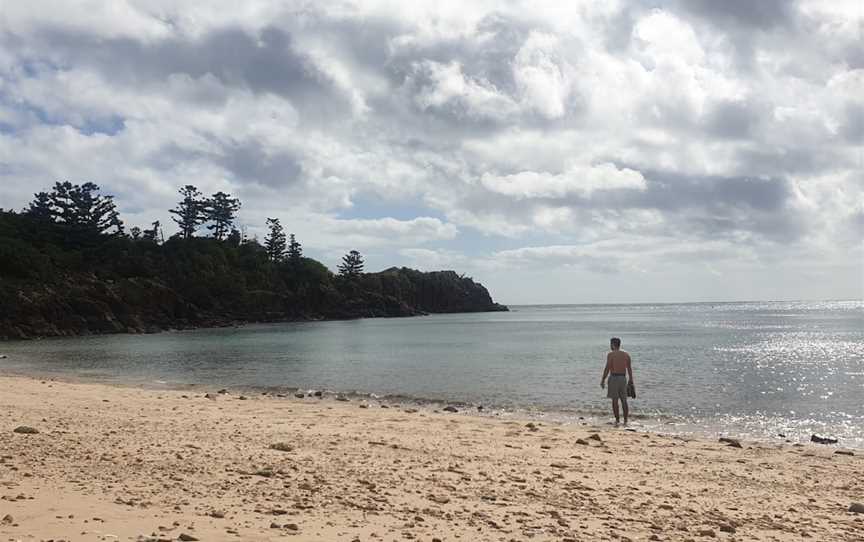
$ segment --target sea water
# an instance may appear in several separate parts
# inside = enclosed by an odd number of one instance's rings
[[[864,301],[769,302],[615,305],[517,306],[507,313],[448,314],[420,317],[272,324],[145,335],[114,335],[0,343],[0,372],[148,386],[226,388],[275,392],[312,389],[380,398],[395,402],[456,403],[464,410],[494,416],[537,417],[572,423],[606,423],[610,404],[599,384],[610,337],[619,336],[632,357],[638,398],[630,402],[636,429],[704,435],[733,435],[773,441],[806,441],[812,433],[840,438],[842,445],[864,448]]]

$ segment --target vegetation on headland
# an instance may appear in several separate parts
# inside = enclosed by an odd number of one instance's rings
[[[269,232],[263,244],[243,236],[233,223],[241,202],[222,191],[206,199],[193,185],[180,188],[181,200],[171,212],[180,231],[166,240],[159,221],[147,229],[132,228],[127,232],[111,196],[101,194],[97,184],[56,183],[52,191],[37,193],[29,208],[21,212],[0,210],[0,339],[9,339],[103,333],[142,332],[256,322],[420,315],[426,313],[499,311],[507,308],[493,302],[485,287],[452,271],[424,272],[398,267],[375,273],[364,273],[362,255],[353,249],[346,255],[336,275],[320,262],[303,255],[302,246],[293,234],[286,234],[277,217],[267,220]]]

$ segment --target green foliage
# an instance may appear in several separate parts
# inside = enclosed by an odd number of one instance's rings
[[[363,273],[364,265],[363,259],[360,253],[356,250],[352,250],[344,256],[342,262],[338,267],[340,276],[352,279],[358,277]]]
[[[171,218],[178,226],[180,230],[178,234],[181,238],[186,239],[193,237],[197,227],[205,221],[205,216],[204,212],[206,203],[197,187],[189,184],[178,190],[183,199],[178,204],[176,208],[169,210],[170,213],[177,216]]]
[[[284,259],[287,245],[284,230],[278,218],[267,218],[266,222],[269,232],[265,240],[265,247],[269,258],[271,262],[280,262]]]
[[[230,197],[230,195],[220,191],[216,193],[209,199],[206,202],[203,209],[203,220],[211,223],[206,227],[213,232],[213,237],[218,240],[223,240],[229,233],[233,227],[233,223],[241,205],[239,199]]]
[[[158,220],[148,229],[132,228],[129,236],[117,234],[123,230],[111,197],[99,194],[98,185],[57,183],[51,192],[39,192],[28,209],[20,213],[0,210],[0,298],[4,310],[0,312],[0,338],[42,335],[151,329],[219,324],[228,321],[257,321],[375,316],[405,316],[419,313],[498,309],[481,286],[452,272],[424,273],[403,268],[365,275],[363,257],[353,250],[342,261],[337,278],[324,264],[303,255],[301,245],[292,233],[288,239],[277,219],[267,219],[271,232],[264,245],[245,239],[226,221],[213,237],[197,237],[193,235],[202,218],[200,193],[191,184],[180,190],[183,199],[173,213],[182,233],[165,241]],[[226,209],[236,209],[225,193]]]

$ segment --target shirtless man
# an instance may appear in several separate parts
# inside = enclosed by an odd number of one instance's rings
[[[600,385],[603,389],[606,384],[606,379],[609,375],[607,397],[612,399],[612,407],[617,426],[620,422],[619,411],[619,398],[623,403],[624,425],[628,423],[629,410],[627,399],[627,378],[629,374],[629,382],[634,383],[630,356],[626,351],[620,350],[621,340],[614,336],[610,341],[611,351],[607,355],[607,359]]]

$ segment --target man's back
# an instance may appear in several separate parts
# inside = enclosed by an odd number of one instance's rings
[[[630,363],[630,356],[626,351],[620,350],[613,350],[607,354],[607,367],[612,374],[625,374]]]

